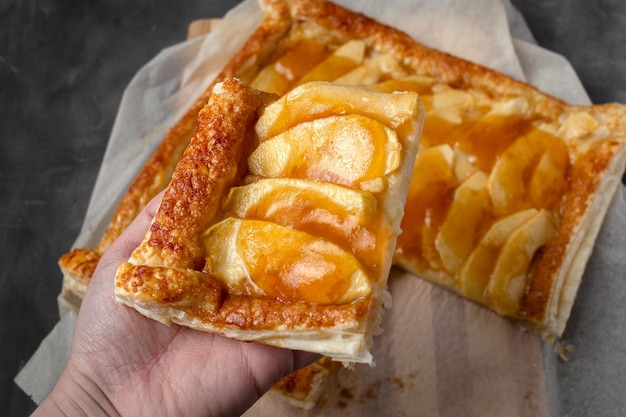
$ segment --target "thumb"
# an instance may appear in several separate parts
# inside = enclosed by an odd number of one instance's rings
[[[98,268],[117,268],[121,262],[127,261],[134,249],[138,247],[142,242],[162,199],[163,193],[161,192],[150,201],[132,222],[112,244],[103,255],[99,263]],[[102,274],[94,273],[94,277]]]
[[[111,288],[114,280],[110,277],[114,277],[117,269],[121,263],[127,261],[133,251],[142,241],[148,229],[162,198],[163,192],[161,192],[150,201],[133,221],[111,245],[102,256],[94,273],[84,298],[83,305],[92,297],[91,293],[97,293],[101,292],[108,295],[113,298]]]

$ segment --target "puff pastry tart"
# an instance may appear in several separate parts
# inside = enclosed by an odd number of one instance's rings
[[[626,109],[620,105],[572,106],[505,75],[421,45],[404,34],[363,15],[322,0],[262,0],[266,18],[215,81],[234,76],[257,89],[283,95],[305,82],[316,80],[363,86],[377,92],[413,91],[419,94],[427,110],[423,135],[415,167],[395,255],[395,264],[417,275],[444,286],[503,315],[516,319],[550,339],[563,333],[586,264],[605,213],[623,174],[626,156]],[[156,192],[164,187],[168,173],[192,133],[196,115],[207,100],[210,88],[168,135],[124,199],[101,245],[95,249],[77,249],[60,260],[65,273],[66,287],[85,283],[101,252]]]
[[[195,134],[177,166],[144,241],[118,269],[115,290],[117,300],[158,321],[219,333],[228,337],[320,353],[340,362],[371,363],[369,348],[388,297],[386,286],[421,128],[421,105],[416,92],[381,93],[358,87],[321,82],[306,83],[271,103],[273,95],[255,90],[238,80],[228,79],[216,85],[206,107],[201,110]]]
[[[266,19],[235,59],[237,76],[254,87],[281,95],[312,79],[363,86],[375,91],[416,91],[426,106],[426,118],[395,256],[395,264],[423,278],[436,282],[505,316],[517,319],[549,339],[562,334],[585,267],[603,218],[624,171],[626,156],[626,107],[619,105],[571,106],[532,87],[495,71],[423,46],[398,31],[327,1],[265,1]]]

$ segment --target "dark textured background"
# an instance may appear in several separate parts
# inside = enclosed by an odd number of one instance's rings
[[[69,248],[79,231],[123,90],[137,70],[163,48],[185,39],[188,23],[198,18],[221,16],[238,1],[110,0],[77,1],[71,0],[0,0],[0,197],[0,359],[0,416],[24,416],[34,409],[34,405],[12,380],[58,320],[56,297],[60,290],[61,277],[56,266],[57,258]],[[540,45],[566,56],[577,71],[594,102],[626,101],[626,2],[620,0],[590,1],[584,0],[514,0]],[[606,415],[596,399],[586,396],[583,384],[562,389],[563,412],[571,417],[581,415]],[[626,407],[617,387],[607,398]],[[560,372],[565,375],[578,368],[572,367]]]

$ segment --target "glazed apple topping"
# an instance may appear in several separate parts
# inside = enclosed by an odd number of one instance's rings
[[[251,171],[261,176],[274,177],[285,175],[301,178],[311,177],[375,192],[385,188],[377,178],[393,169],[401,141],[384,129],[369,137],[357,131],[375,131],[355,117],[328,116],[355,112],[353,98],[337,89],[323,101],[315,90],[295,86],[309,79],[362,86],[377,92],[412,91],[418,93],[427,110],[419,152],[415,164],[396,252],[418,270],[436,272],[430,275],[477,301],[490,304],[504,314],[514,314],[525,287],[525,279],[512,272],[529,265],[540,248],[556,234],[560,211],[569,187],[568,176],[572,157],[566,143],[569,139],[583,137],[597,127],[597,120],[587,112],[572,113],[557,127],[533,119],[533,99],[525,96],[491,97],[479,91],[458,89],[438,82],[435,78],[413,73],[391,55],[373,52],[361,41],[350,41],[322,54],[317,47],[307,56],[299,45],[287,50],[276,62],[293,62],[289,85],[279,94],[286,94],[265,111],[257,125],[260,140],[265,141],[250,158]],[[356,146],[369,151],[351,161],[327,161],[327,156],[335,153],[333,141],[319,140],[315,134],[322,130],[340,132]],[[387,119],[386,102],[376,98],[367,109],[375,114],[357,112],[397,131],[398,121]],[[393,103],[396,113],[412,108],[405,97],[398,97]],[[306,166],[293,169],[295,162],[303,159],[306,152]],[[515,269],[511,260],[516,256],[525,260]],[[520,238],[534,242],[522,246]],[[372,157],[380,152],[378,161]],[[341,130],[340,126],[355,125]],[[293,59],[300,52],[300,59]]]
[[[388,211],[387,201],[393,176],[402,166],[403,145],[407,143],[409,132],[415,135],[420,107],[417,94],[411,92],[388,94],[357,87],[321,82],[308,82],[294,89],[264,108],[255,126],[258,144],[247,159],[247,176],[241,185],[231,188],[223,203],[224,218],[204,233],[205,271],[225,283],[233,294],[264,296],[291,303],[344,304],[368,296],[386,273],[397,230],[392,230],[390,219],[396,214]]]

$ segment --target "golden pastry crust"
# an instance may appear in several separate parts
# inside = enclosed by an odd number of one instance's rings
[[[166,190],[142,248],[133,253],[133,260],[138,264],[149,262],[167,267],[200,269],[204,263],[200,239],[202,233],[219,213],[222,196],[234,183],[240,182],[248,150],[252,148],[255,140],[251,132],[258,117],[257,112],[273,98],[268,94],[263,94],[241,88],[234,82],[222,83],[221,91],[199,114],[194,138],[186,149],[175,170],[172,181]],[[223,101],[216,98],[227,97]]]
[[[331,373],[337,370],[339,364],[331,361],[326,356],[313,364],[292,373],[282,379],[273,386],[270,392],[294,406],[307,410],[314,408],[323,398],[324,389],[326,380]]]
[[[570,191],[563,209],[563,216],[558,234],[543,248],[540,261],[536,267],[520,305],[519,316],[532,321],[549,336],[562,334],[581,279],[585,263],[591,254],[595,239],[615,189],[619,185],[626,161],[626,146],[621,142],[607,140],[594,143],[589,150],[576,161],[572,168],[570,176]]]

